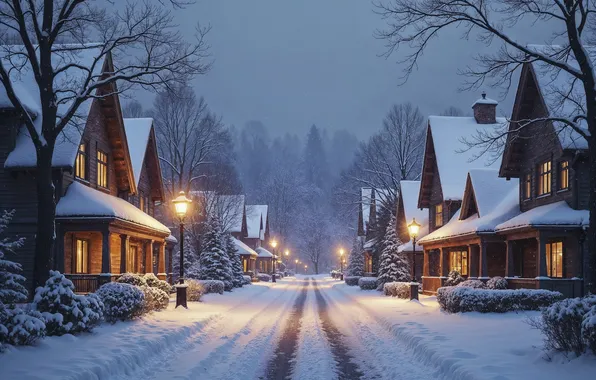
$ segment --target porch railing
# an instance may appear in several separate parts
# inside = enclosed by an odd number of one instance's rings
[[[98,274],[65,274],[65,277],[72,281],[75,287],[75,291],[78,293],[91,293],[96,291],[103,283],[102,281],[105,281],[105,277]],[[121,275],[112,275],[109,281],[114,281]]]

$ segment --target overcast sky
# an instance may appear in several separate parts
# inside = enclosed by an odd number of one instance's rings
[[[211,24],[212,29],[208,37],[214,62],[213,69],[205,76],[197,78],[194,82],[197,93],[205,97],[214,111],[224,116],[225,123],[241,126],[248,120],[261,120],[274,135],[288,131],[301,133],[313,123],[330,129],[345,128],[364,139],[380,128],[382,119],[391,104],[409,101],[419,106],[425,115],[439,113],[449,106],[454,105],[468,112],[474,100],[479,97],[479,92],[457,92],[464,78],[457,75],[457,70],[473,63],[472,58],[484,46],[474,41],[461,40],[459,31],[453,29],[432,42],[420,63],[418,71],[413,74],[405,85],[399,86],[401,71],[397,55],[387,59],[378,56],[384,52],[383,42],[372,37],[375,29],[384,27],[384,21],[373,12],[370,0],[199,0],[196,4],[176,13],[177,20],[184,32],[192,33],[195,23]],[[543,43],[548,34],[544,28],[527,26],[513,32],[523,42]],[[512,94],[499,107],[499,113],[510,114],[512,99]],[[495,90],[487,89],[490,97],[499,98]]]

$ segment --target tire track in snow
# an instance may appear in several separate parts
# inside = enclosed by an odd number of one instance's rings
[[[318,286],[317,281],[313,279],[314,289],[323,331],[324,331],[331,348],[333,355],[337,364],[338,378],[344,380],[361,379],[363,374],[355,363],[346,345],[344,335],[338,329],[332,319],[326,299],[322,294]]]
[[[304,307],[307,295],[308,287],[310,280],[305,280],[301,291],[296,300],[290,315],[287,320],[283,333],[273,356],[268,365],[266,377],[269,380],[279,380],[288,378],[291,374],[293,359],[295,355],[298,344],[298,337],[301,330],[301,321],[304,311]]]

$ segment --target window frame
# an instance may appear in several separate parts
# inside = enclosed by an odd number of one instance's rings
[[[73,274],[90,274],[90,239],[81,238],[74,236],[73,241],[72,270]],[[81,257],[81,261],[79,258],[79,241],[81,244],[81,248],[85,247],[86,250]],[[79,272],[79,265],[82,260],[81,270]]]
[[[469,255],[467,250],[454,250],[450,252],[450,264],[449,262],[450,271],[457,270],[463,276],[469,276]],[[459,263],[458,268],[454,265],[455,261]]]
[[[78,147],[77,154],[75,159],[74,176],[76,179],[81,180],[87,182],[89,181],[89,143],[82,140]],[[83,172],[83,176],[79,176],[80,172],[80,157],[82,157],[84,161],[82,166]],[[83,150],[80,148],[83,147]]]
[[[553,174],[552,165],[552,160],[548,159],[539,163],[536,167],[536,197],[545,197],[552,194],[552,172]],[[542,171],[544,165],[548,165],[548,170]],[[543,186],[547,186],[548,191],[540,191],[546,189],[542,189]]]
[[[555,241],[550,241],[546,243],[546,250],[545,254],[546,256],[547,276],[551,278],[565,278],[565,267],[564,263],[565,257],[565,249],[563,240],[559,240]],[[556,253],[559,257],[555,257],[555,261],[553,261],[553,248],[560,245],[560,253],[558,249]],[[553,276],[553,270],[557,272]],[[556,262],[556,266],[552,264]]]
[[[532,197],[532,174],[533,173],[529,172],[523,175],[522,196],[522,200],[526,201],[531,199]]]
[[[109,189],[109,157],[107,153],[101,149],[97,149],[96,152],[97,170],[96,181],[98,186],[105,189]],[[105,185],[100,182],[100,178],[104,177],[105,173]],[[100,158],[100,154],[101,155],[105,156],[105,161]]]
[[[126,271],[132,273],[137,273],[137,261],[139,249],[140,248],[136,245],[130,245],[129,243],[129,245],[126,257]],[[133,256],[133,252],[134,250],[134,254]]]
[[[444,224],[443,211],[443,204],[441,203],[434,206],[434,211],[435,215],[434,216],[435,228],[442,227]]]
[[[557,175],[557,179],[558,191],[565,191],[570,189],[570,173],[569,160],[565,159],[559,161],[557,167],[558,171]],[[567,186],[563,187],[562,181],[564,177]],[[565,173],[564,175],[563,177],[563,173]],[[562,166],[565,165],[565,167]]]

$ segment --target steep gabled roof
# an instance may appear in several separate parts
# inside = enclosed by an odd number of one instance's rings
[[[268,210],[268,205],[248,205],[246,209],[246,214],[248,234],[247,238],[258,238],[262,240],[264,239],[264,234],[266,226]]]
[[[482,155],[482,147],[469,147],[463,140],[470,140],[478,132],[490,133],[498,129],[504,128],[507,122],[506,118],[496,118],[496,124],[479,124],[474,117],[429,116],[420,192],[418,202],[418,208],[429,208],[433,181],[433,176],[438,176],[443,200],[461,200],[462,192],[468,171],[475,168],[495,168],[499,164],[486,154]]]
[[[428,209],[420,209],[417,207],[420,188],[420,181],[405,181],[400,181],[400,188],[396,224],[397,233],[403,244],[398,247],[399,252],[406,251],[412,251],[413,246],[407,226],[414,218],[421,225],[417,239],[419,239],[428,234]],[[417,251],[421,248],[418,246]]]

